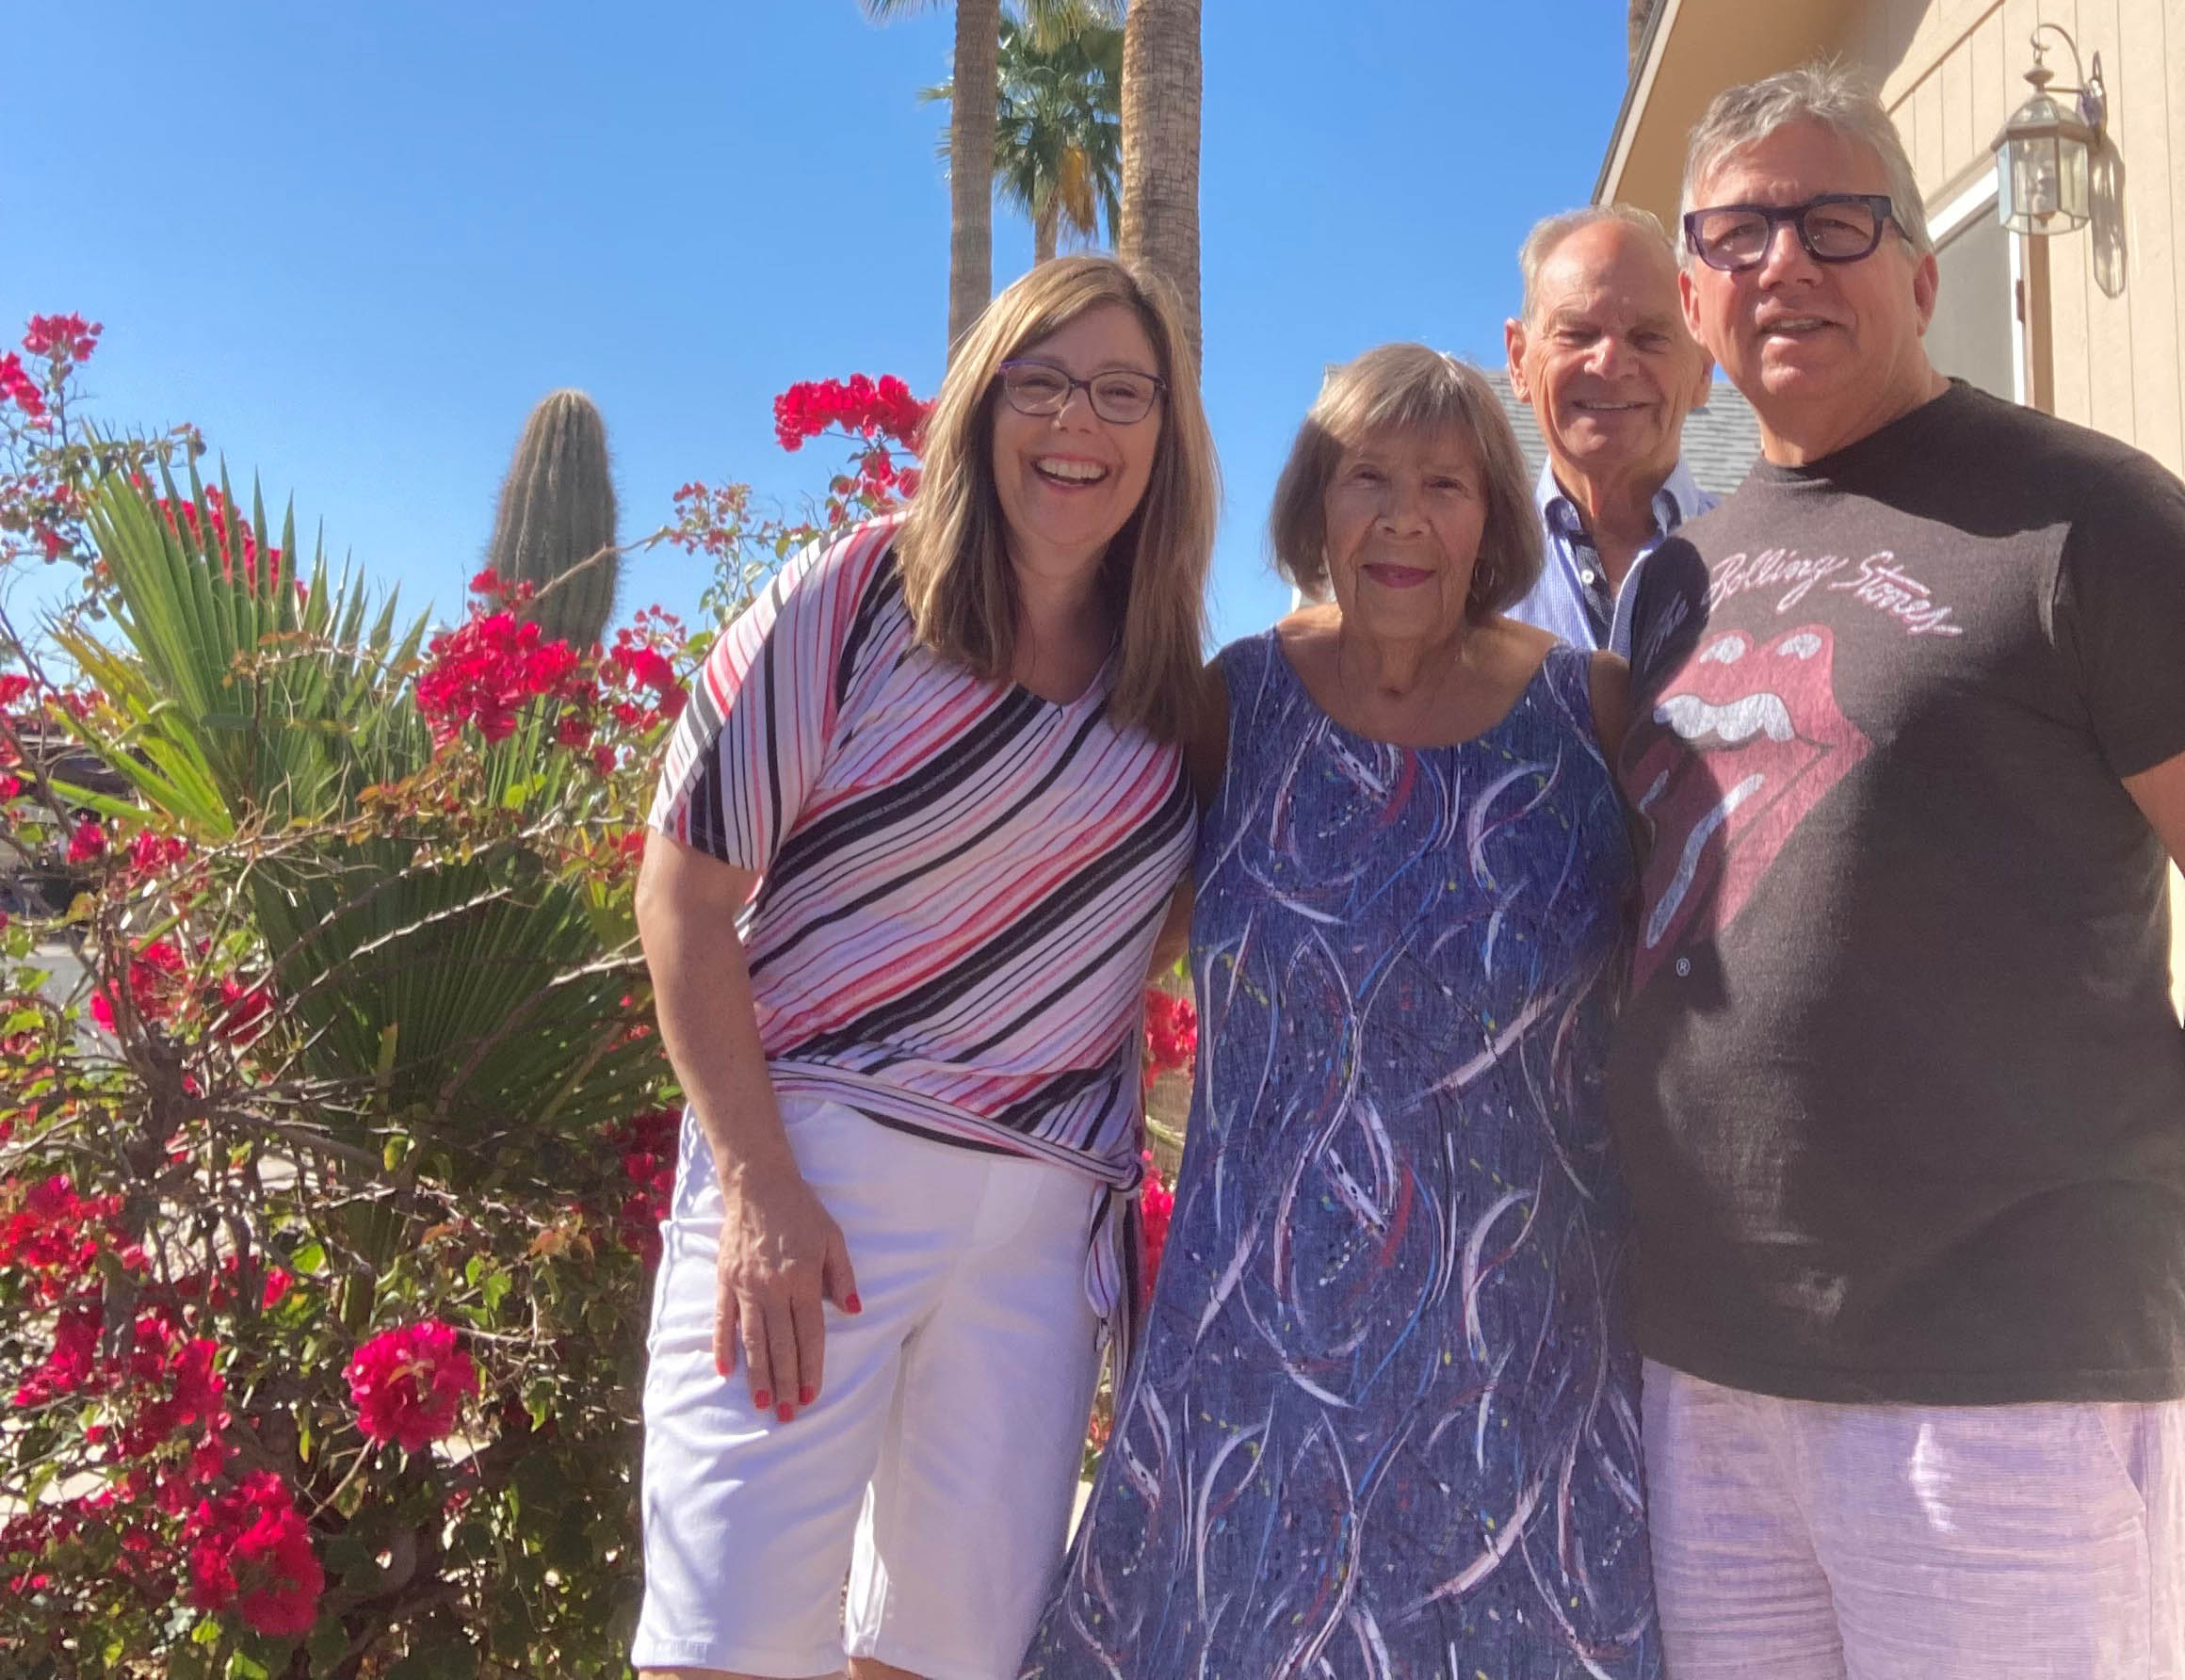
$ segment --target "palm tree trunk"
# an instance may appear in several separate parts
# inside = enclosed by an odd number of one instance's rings
[[[950,146],[951,230],[948,340],[950,356],[992,296],[992,208],[1000,0],[956,0]]]
[[[1124,257],[1143,262],[1173,284],[1183,311],[1190,348],[1195,364],[1201,354],[1200,287],[1199,162],[1203,69],[1201,33],[1202,0],[1133,0],[1125,16],[1122,93],[1122,222],[1117,249]]]
[[[1038,213],[1034,221],[1034,266],[1053,259],[1057,253],[1061,208],[1060,192],[1053,192]]]

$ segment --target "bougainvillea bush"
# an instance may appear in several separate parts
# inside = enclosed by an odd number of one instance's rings
[[[480,573],[463,620],[437,630],[299,545],[294,523],[199,477],[194,433],[113,443],[73,427],[73,381],[99,330],[74,317],[42,317],[0,364],[0,564],[73,568],[71,590],[35,635],[0,610],[0,877],[14,899],[0,930],[0,1655],[8,1675],[621,1675],[638,1590],[635,1426],[649,1280],[675,1155],[675,1091],[653,1030],[630,896],[657,753],[707,638],[650,609],[601,648],[543,641],[498,578]],[[757,517],[744,487],[685,486],[668,539],[710,565],[709,611],[729,611],[797,541],[902,494],[920,414],[897,381],[798,386],[776,410],[785,436],[846,438],[853,460],[801,522]]]

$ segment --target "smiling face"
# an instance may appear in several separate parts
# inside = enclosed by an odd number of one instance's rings
[[[1109,543],[1136,511],[1150,480],[1163,421],[1161,402],[1137,422],[1121,426],[1098,418],[1084,389],[1072,389],[1060,412],[1035,417],[1015,411],[997,383],[994,394],[992,465],[1012,563],[1044,573],[1071,574],[1097,565]],[[1080,380],[1123,368],[1157,378],[1162,373],[1150,339],[1135,313],[1122,304],[1103,304],[1087,311],[1051,334],[1013,352],[1014,358],[1046,362]]]
[[[1687,256],[1679,282],[1691,330],[1754,405],[1769,459],[1793,465],[1839,449],[1918,407],[1943,387],[1923,351],[1922,334],[1935,304],[1936,266],[1933,255],[1918,255],[1892,223],[1870,256],[1850,263],[1820,264],[1804,250],[1791,225],[1776,226],[1763,261],[1750,269],[1723,273]],[[1793,205],[1825,193],[1886,193],[1890,186],[1882,162],[1869,148],[1819,122],[1799,121],[1725,155],[1694,186],[1693,208],[1736,203]]]
[[[1675,262],[1659,239],[1628,222],[1603,220],[1578,228],[1552,249],[1535,274],[1530,319],[1507,323],[1506,337],[1513,390],[1533,408],[1558,476],[1569,489],[1577,477],[1599,482],[1645,477],[1657,489],[1677,463],[1684,415],[1703,398],[1712,369],[1681,318]]]
[[[1463,622],[1488,509],[1480,466],[1468,439],[1449,431],[1386,430],[1369,433],[1340,452],[1322,496],[1329,580],[1346,629],[1389,643],[1438,641],[1455,633]]]

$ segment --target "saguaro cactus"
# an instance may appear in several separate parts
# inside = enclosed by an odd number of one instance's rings
[[[486,562],[505,583],[528,583],[535,594],[518,610],[538,623],[544,634],[581,647],[600,639],[612,614],[618,579],[617,507],[604,423],[596,408],[583,393],[565,388],[541,400],[526,424],[501,493]]]

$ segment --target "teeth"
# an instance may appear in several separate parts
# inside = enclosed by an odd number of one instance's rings
[[[1687,742],[1700,742],[1711,737],[1729,745],[1739,745],[1759,734],[1779,744],[1792,739],[1797,733],[1785,702],[1772,692],[1759,691],[1717,706],[1689,693],[1670,696],[1656,708],[1655,719]]]
[[[1043,475],[1073,482],[1089,483],[1106,477],[1107,469],[1095,463],[1072,460],[1049,460],[1037,461],[1033,464]]]

